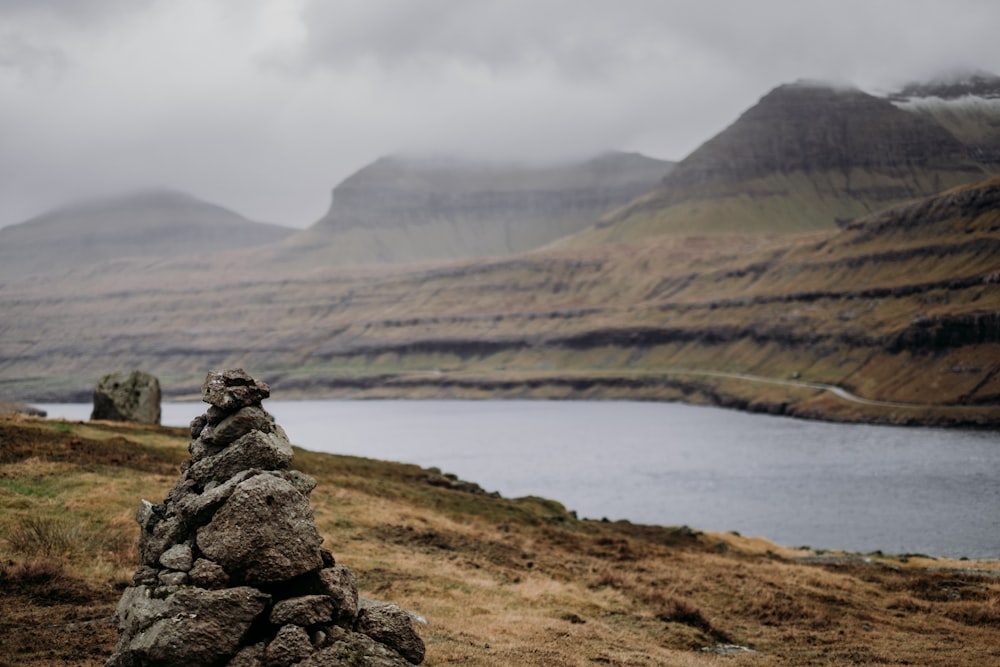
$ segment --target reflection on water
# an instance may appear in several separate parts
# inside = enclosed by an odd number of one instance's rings
[[[763,536],[785,545],[954,556],[1000,557],[1000,437],[996,433],[829,424],[676,404],[616,402],[464,401],[266,401],[266,405],[295,444],[314,450],[433,465],[509,497],[539,495],[559,500],[582,517],[619,519]],[[163,423],[183,426],[207,407],[200,403],[169,403],[163,406]],[[49,415],[86,420],[90,406],[49,406]]]

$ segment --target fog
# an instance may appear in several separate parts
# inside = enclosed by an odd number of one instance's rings
[[[139,188],[166,187],[182,190],[259,220],[304,227],[323,216],[334,184],[383,154],[402,152],[448,154],[506,160],[559,161],[613,149],[638,151],[657,158],[679,159],[724,127],[775,85],[803,78],[853,84],[874,92],[969,67],[1000,73],[1000,50],[995,47],[1000,3],[970,0],[947,3],[907,0],[812,2],[760,0],[756,3],[632,0],[613,3],[582,0],[337,0],[0,0],[0,226],[16,223],[66,202]]]

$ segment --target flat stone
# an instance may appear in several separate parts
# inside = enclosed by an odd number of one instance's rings
[[[202,558],[198,558],[194,563],[191,569],[188,573],[192,583],[200,588],[211,589],[216,589],[225,587],[229,582],[229,577],[223,568],[219,565],[209,560]]]
[[[278,626],[291,624],[306,627],[333,621],[334,611],[333,599],[326,595],[307,595],[288,599],[276,602],[272,610],[269,619],[272,625]]]
[[[271,597],[253,588],[243,587],[211,591],[195,588],[184,588],[160,601],[146,587],[124,594],[119,609],[119,627],[122,634],[115,652],[106,664],[110,667],[130,667],[136,665],[206,665],[223,663],[238,652],[241,640],[256,617],[264,610]]]
[[[262,408],[257,406],[247,406],[226,417],[216,425],[203,429],[202,434],[202,440],[208,442],[207,433],[209,428],[211,429],[211,443],[216,446],[224,447],[237,440],[251,431],[259,431],[270,434],[273,430],[274,424],[274,418]]]
[[[254,379],[242,369],[233,369],[221,371],[212,371],[208,373],[202,387],[202,393],[203,401],[228,412],[237,410],[243,406],[258,404],[270,395],[270,390],[267,384]]]
[[[418,664],[423,660],[425,652],[424,642],[414,630],[408,613],[396,604],[387,604],[364,608],[359,611],[355,626],[356,630],[393,649],[411,663]]]
[[[170,571],[163,571],[158,576],[158,581],[162,586],[173,587],[182,586],[189,583],[189,577],[186,572]]]
[[[159,558],[159,563],[164,567],[169,569],[183,572],[187,572],[191,569],[193,562],[193,554],[190,546],[183,544],[177,544],[166,550]]]
[[[274,470],[283,470],[288,468],[293,458],[293,451],[289,442],[283,441],[273,433],[267,433],[257,430],[250,430],[216,454],[205,457],[192,464],[186,473],[191,479],[203,485],[210,481],[223,482],[247,469]],[[252,409],[246,407],[244,411]]]

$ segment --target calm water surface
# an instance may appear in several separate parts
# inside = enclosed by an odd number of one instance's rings
[[[538,495],[559,500],[582,517],[618,519],[762,536],[790,546],[991,558],[1000,558],[1000,433],[828,424],[676,404],[613,402],[471,401],[267,401],[265,405],[296,444],[312,450],[401,461],[437,467],[509,497]],[[186,425],[207,407],[201,403],[169,403],[163,405],[163,424]],[[43,405],[54,418],[87,419],[90,405]]]

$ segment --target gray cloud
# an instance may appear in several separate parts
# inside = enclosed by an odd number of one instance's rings
[[[869,89],[892,86],[962,65],[1000,72],[1000,56],[992,33],[1000,21],[1000,7],[991,1],[841,0],[837,3],[766,0],[755,2],[624,0],[615,3],[581,0],[337,0],[143,0],[80,0],[74,1],[0,0],[0,128],[0,225],[14,223],[73,198],[150,186],[180,188],[255,218],[303,226],[322,216],[333,185],[380,155],[397,151],[451,153],[513,159],[554,160],[619,148],[677,160],[724,127],[775,85],[800,78],[852,82]]]
[[[0,70],[6,69],[21,77],[33,78],[41,75],[57,76],[66,68],[68,61],[66,54],[59,49],[47,46],[40,46],[32,43],[21,34],[17,33],[0,35]]]

